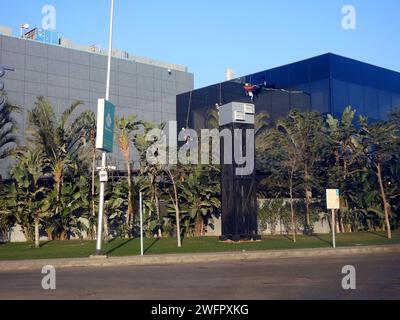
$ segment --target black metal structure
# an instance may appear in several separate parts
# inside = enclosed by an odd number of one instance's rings
[[[250,175],[237,175],[236,169],[241,168],[233,160],[231,164],[225,164],[224,153],[225,143],[225,139],[221,137],[221,178],[222,210],[221,222],[222,224],[222,235],[220,238],[221,241],[231,240],[236,242],[243,240],[259,240],[258,232],[257,219],[256,179],[255,168]],[[254,125],[234,123],[219,127],[222,130],[226,129],[232,132],[233,142],[231,152],[231,159],[234,159],[235,148],[241,147],[243,154],[247,153],[246,146],[246,129],[254,129]],[[242,129],[242,137],[241,141],[234,134],[234,129]]]

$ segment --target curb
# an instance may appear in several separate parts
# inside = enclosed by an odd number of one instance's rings
[[[169,254],[144,256],[114,257],[77,258],[59,259],[19,260],[17,261],[0,261],[0,272],[9,271],[36,270],[41,270],[43,266],[50,265],[56,268],[72,268],[95,267],[141,266],[148,265],[162,265],[185,264],[223,262],[263,260],[273,259],[336,256],[358,254],[387,253],[400,253],[400,245],[379,245],[375,246],[349,247],[335,248],[301,249],[279,250],[259,251],[237,252],[201,253],[193,254]]]

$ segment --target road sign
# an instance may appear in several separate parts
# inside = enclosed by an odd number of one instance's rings
[[[113,152],[114,133],[115,117],[115,106],[110,102],[104,99],[98,99],[97,122],[97,127],[96,148],[102,151],[109,153]]]
[[[339,189],[327,189],[326,192],[327,205],[327,209],[333,209],[337,210],[340,209],[340,204]]]
[[[332,231],[332,242],[333,248],[336,248],[336,237],[335,233],[336,225],[336,215],[335,210],[339,210],[340,208],[340,194],[339,189],[327,189],[326,192],[327,205],[327,209],[332,211],[331,227]]]

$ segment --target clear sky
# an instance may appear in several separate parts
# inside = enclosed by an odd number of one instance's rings
[[[233,68],[237,76],[241,76],[328,52],[332,52],[395,70],[400,71],[400,0],[262,0],[256,1],[222,0],[155,0],[147,1],[125,0],[116,0],[114,48],[125,50],[133,54],[187,66],[195,75],[195,88],[205,86],[224,80],[225,68]],[[103,49],[107,49],[110,0],[1,0],[0,25],[12,26],[15,35],[19,35],[19,25],[26,22],[33,26],[41,26],[42,17],[41,8],[47,4],[54,5],[57,11],[57,31],[64,37],[83,45],[99,44]],[[344,30],[341,25],[343,15],[341,11],[344,5],[353,5],[356,10],[356,30]]]

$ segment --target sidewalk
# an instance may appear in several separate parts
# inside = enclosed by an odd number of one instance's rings
[[[224,262],[269,259],[310,257],[337,256],[388,252],[395,253],[400,253],[400,245],[382,245],[370,246],[329,248],[307,249],[278,250],[214,253],[178,254],[149,255],[147,256],[109,257],[79,258],[57,259],[29,260],[7,261],[0,261],[0,272],[7,271],[30,270],[39,270],[46,265],[51,265],[57,268],[105,267],[127,266],[150,265],[194,264],[199,263]]]

